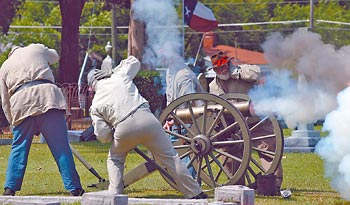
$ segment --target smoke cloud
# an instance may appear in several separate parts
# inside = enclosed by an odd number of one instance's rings
[[[294,128],[299,123],[305,124],[312,123],[325,118],[324,117],[337,106],[336,97],[337,93],[344,89],[350,80],[350,46],[343,47],[337,50],[332,45],[323,43],[320,35],[306,30],[299,30],[284,38],[280,33],[272,33],[262,45],[265,57],[271,66],[270,73],[265,76],[266,82],[264,85],[260,85],[251,90],[249,94],[251,98],[257,113],[261,115],[275,114],[284,120],[289,128]],[[295,77],[298,73],[300,77]]]
[[[331,45],[322,42],[320,35],[304,30],[299,30],[284,38],[280,33],[272,33],[262,45],[265,57],[268,61],[271,68],[265,78],[265,84],[254,87],[249,94],[257,114],[264,115],[275,114],[286,122],[289,128],[293,128],[299,123],[312,123],[321,119],[325,119],[324,130],[329,132],[329,136],[322,139],[316,146],[316,152],[323,158],[327,177],[331,178],[331,186],[341,193],[342,197],[349,200],[350,192],[350,165],[350,88],[345,88],[350,80],[350,47],[346,46],[338,49]],[[174,6],[174,0],[136,0],[133,5],[134,13],[134,18],[144,23],[146,27],[147,43],[144,50],[143,63],[152,67],[167,66],[172,73],[183,66],[184,60],[180,56],[182,48],[182,41],[179,29],[177,27],[179,18]]]
[[[329,136],[322,138],[316,146],[316,152],[324,160],[325,172],[326,177],[330,178],[332,188],[338,191],[345,200],[350,200],[350,105],[350,88],[347,87],[350,81],[350,48],[348,45],[336,50],[334,46],[322,42],[320,35],[304,30],[298,30],[289,36],[285,37],[278,33],[271,34],[263,44],[264,54],[269,63],[272,67],[271,72],[266,77],[266,84],[255,87],[250,93],[253,102],[257,113],[262,115],[275,114],[284,119],[289,128],[293,128],[299,123],[311,123],[324,118],[323,130],[328,131]]]
[[[338,103],[338,107],[327,115],[324,122],[323,126],[323,130],[329,132],[328,136],[320,140],[316,147],[316,153],[318,153],[324,161],[325,171],[325,175],[331,179],[331,187],[339,192],[343,198],[350,201],[350,131],[350,88],[346,88],[345,90],[341,91],[338,95],[337,99]]]
[[[182,51],[182,41],[179,29],[176,25],[179,25],[179,18],[175,8],[173,0],[136,0],[133,5],[135,19],[144,23],[145,25],[147,40],[144,50],[144,54],[142,58],[143,63],[149,65],[153,68],[163,66],[173,66],[171,67],[183,66],[184,60],[180,55]]]

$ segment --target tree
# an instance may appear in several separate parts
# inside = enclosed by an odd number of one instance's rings
[[[144,26],[146,26],[141,22],[133,18],[132,19],[133,13],[133,9],[130,9],[130,21],[129,25],[128,42],[128,55],[132,55],[134,56],[142,62],[142,56],[144,52],[143,48],[145,43],[145,30]],[[141,68],[145,68],[144,64]],[[134,0],[132,0],[131,3],[132,4]]]
[[[350,44],[350,35],[348,29],[344,29],[344,25],[338,24],[334,24],[330,25],[326,23],[318,22],[320,23],[316,23],[312,31],[317,33],[321,35],[324,42],[334,45],[338,48]],[[349,22],[350,15],[346,6],[342,6],[339,2],[319,2],[314,5],[314,20],[325,20],[339,22]],[[271,21],[285,21],[298,19],[299,20],[310,19],[310,5],[290,4],[283,4],[285,5],[280,5],[275,8],[273,14],[273,18],[271,18]],[[282,32],[286,35],[289,34],[298,28],[303,27],[309,27],[309,23],[298,23],[300,24],[287,25],[283,25],[283,29],[285,30],[289,29],[288,32]],[[282,27],[279,25],[272,25],[268,27],[275,30]]]
[[[59,0],[61,11],[62,20],[61,45],[61,51],[60,65],[58,77],[58,82],[63,83],[63,82],[70,83],[78,81],[79,71],[80,66],[79,63],[79,28],[82,11],[87,0],[77,0],[73,1],[69,0]]]
[[[2,33],[6,34],[8,32],[10,24],[11,24],[13,19],[16,15],[16,11],[19,6],[21,5],[22,1],[20,0],[1,0],[0,3],[1,12],[0,13],[0,26]]]

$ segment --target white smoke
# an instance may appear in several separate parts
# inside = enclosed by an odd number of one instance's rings
[[[133,4],[134,14],[134,18],[144,23],[145,25],[145,31],[147,38],[142,59],[143,63],[151,66],[152,67],[165,66],[173,65],[171,66],[179,65],[183,66],[184,60],[180,56],[183,44],[178,26],[179,18],[175,8],[173,0],[136,0]]]
[[[323,126],[323,130],[329,132],[329,135],[326,137],[321,139],[317,145],[315,150],[321,157],[324,161],[325,171],[325,175],[331,179],[331,184],[332,188],[338,191],[341,195],[341,196],[347,200],[350,200],[350,125],[350,88],[346,88],[346,89],[339,93],[337,99],[338,103],[338,107],[327,115],[324,122]]]
[[[332,188],[340,192],[341,196],[347,200],[350,200],[350,109],[350,88],[346,88],[350,81],[350,47],[346,46],[336,50],[332,45],[326,44],[321,41],[320,35],[304,30],[298,30],[289,36],[285,37],[278,33],[271,34],[263,44],[264,54],[269,63],[273,68],[270,74],[266,76],[266,84],[255,87],[250,93],[253,102],[257,113],[264,115],[273,113],[284,119],[287,125],[291,128],[295,127],[298,123],[312,123],[320,119],[325,119],[323,126],[323,130],[329,132],[329,136],[322,138],[316,146],[316,151],[324,161],[326,177],[330,177]],[[299,78],[295,77],[300,73]]]
[[[350,80],[350,46],[344,47],[337,50],[332,45],[323,43],[319,34],[304,30],[299,30],[284,38],[280,33],[272,33],[263,44],[264,54],[269,63],[272,67],[271,74],[266,76],[266,83],[251,90],[249,94],[254,105],[255,110],[258,114],[265,115],[273,113],[277,115],[285,121],[288,127],[293,128],[299,123],[305,124],[312,123],[323,118],[337,106],[336,97],[337,93],[343,89]],[[295,77],[299,73],[299,78]]]

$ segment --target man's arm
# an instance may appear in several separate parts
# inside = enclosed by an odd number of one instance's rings
[[[59,56],[56,50],[55,49],[51,49],[47,47],[46,46],[41,44],[44,48],[46,52],[47,58],[49,65],[51,65],[57,63],[59,60]]]
[[[6,107],[5,104],[8,106],[8,104],[6,104],[7,100],[5,99],[8,98],[9,100],[8,93],[8,89],[4,81],[1,78],[0,83],[0,129],[3,129],[9,126],[10,124],[5,114],[3,106],[4,108],[5,106],[5,110],[9,107]]]
[[[2,129],[9,126],[10,125],[6,117],[2,108],[2,106],[0,106],[0,129]]]
[[[90,113],[92,120],[92,124],[94,128],[94,133],[99,141],[102,143],[107,143],[111,142],[113,138],[113,134],[112,127],[104,120],[103,115],[102,115],[97,111],[92,109]]]
[[[236,79],[240,79],[251,82],[259,80],[259,79],[261,75],[260,67],[256,65],[243,64],[241,65],[235,66],[231,66],[230,69],[230,73],[232,78]]]

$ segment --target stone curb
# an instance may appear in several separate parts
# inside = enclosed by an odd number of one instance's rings
[[[254,205],[254,190],[244,186],[238,185],[226,186],[215,188],[215,194],[214,199],[166,199],[134,198],[130,198],[126,195],[111,194],[107,191],[89,192],[80,197],[68,196],[0,196],[0,204],[23,205],[59,205],[62,203],[67,204],[76,203],[80,203],[83,205],[134,205],[138,204],[143,205],[237,205]]]

